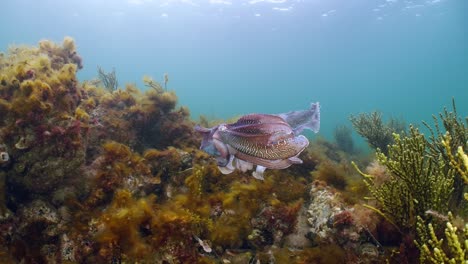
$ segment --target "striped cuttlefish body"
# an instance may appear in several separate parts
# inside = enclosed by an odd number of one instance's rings
[[[224,174],[228,174],[238,169],[244,172],[253,169],[254,165],[256,166],[253,176],[258,179],[263,179],[263,173],[267,168],[272,169],[283,169],[287,168],[293,164],[301,164],[302,160],[297,156],[308,146],[309,142],[305,136],[299,134],[305,128],[318,132],[320,121],[320,113],[318,103],[314,103],[310,110],[290,112],[285,114],[274,115],[266,114],[251,114],[241,117],[237,122],[230,124],[223,124],[210,128],[205,128],[198,126],[194,129],[203,134],[203,140],[200,148],[216,158],[220,171]],[[287,122],[293,120],[295,121],[303,119],[298,125],[292,126]],[[300,132],[298,129],[300,125]]]

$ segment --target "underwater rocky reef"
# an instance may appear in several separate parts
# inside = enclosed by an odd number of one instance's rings
[[[427,137],[417,128],[395,120],[385,123],[379,113],[352,115],[350,119],[356,131],[366,139],[375,150],[371,155],[360,153],[353,145],[350,128],[338,127],[333,142],[320,138],[315,138],[300,156],[304,163],[284,170],[268,170],[263,181],[253,178],[250,174],[236,171],[228,175],[221,174],[215,160],[199,149],[201,138],[194,130],[195,122],[190,119],[189,109],[177,106],[177,96],[152,80],[146,78],[147,90],[143,92],[133,84],[107,90],[102,82],[77,80],[76,73],[84,65],[72,38],[67,37],[59,44],[43,39],[37,47],[14,46],[0,56],[0,263],[385,263],[466,263],[468,251],[468,190],[468,119],[458,116],[454,102],[451,111],[445,109],[432,123],[425,123],[429,133]],[[199,123],[207,128],[215,124],[203,117]]]

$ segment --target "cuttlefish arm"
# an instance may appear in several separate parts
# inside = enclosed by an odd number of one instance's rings
[[[263,174],[266,169],[267,168],[259,165],[257,165],[256,169],[252,174],[253,177],[259,180],[264,180]]]
[[[279,160],[274,163],[270,162],[269,163],[270,168],[275,168],[271,165],[274,164],[279,169],[283,169],[288,167],[292,165],[293,164],[302,164],[303,162],[302,160],[297,157],[292,157],[285,160]],[[256,169],[252,174],[253,177],[260,180],[264,180],[263,173],[268,168],[261,165],[257,165]]]
[[[228,162],[225,166],[219,165],[218,164],[218,168],[222,174],[229,174],[233,172],[236,168],[233,164],[235,159],[235,156],[231,154]]]
[[[231,155],[231,158],[227,166],[218,166],[219,169],[222,174],[228,174],[232,173],[235,169],[237,169],[243,172],[254,169],[253,168],[253,163],[242,160],[234,157],[234,155]],[[259,165],[257,165],[255,170],[252,174],[253,177],[259,180],[264,180],[263,174],[264,172],[267,168],[263,166]]]
[[[220,126],[224,125],[220,125],[210,128],[205,128],[198,125],[194,129],[203,136],[200,148],[202,150],[216,158],[218,166],[224,167],[228,165],[230,156],[226,145],[221,141],[217,132]]]
[[[194,128],[196,132],[200,133],[202,136],[202,141],[200,147],[200,149],[206,152],[211,155],[219,155],[218,151],[215,147],[213,140],[213,136],[216,132],[217,131],[219,126],[217,126],[210,128],[206,128],[199,125],[196,125]]]
[[[245,172],[249,170],[252,170],[254,165],[250,162],[245,161],[237,158],[233,155],[230,155],[230,159],[227,165],[225,166],[218,166],[218,167],[223,174],[228,174],[232,173],[235,169],[237,169],[243,172]]]

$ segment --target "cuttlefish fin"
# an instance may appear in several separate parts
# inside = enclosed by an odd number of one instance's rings
[[[315,133],[318,133],[320,129],[320,106],[319,102],[315,102],[317,103],[311,103],[310,109],[307,112],[309,116],[308,121],[303,124],[300,128],[294,130],[296,134],[301,134],[302,130],[307,129],[311,130]]]
[[[266,169],[266,167],[259,165],[257,165],[256,169],[252,174],[253,177],[259,180],[264,180],[263,174]]]
[[[311,130],[316,133],[320,130],[320,106],[319,101],[315,103],[311,103],[309,110],[294,111],[283,113],[277,115],[285,120],[292,128],[295,134],[297,135],[301,134],[303,130],[307,129]]]
[[[280,117],[276,115],[264,114],[249,114],[240,118],[233,124],[234,126],[245,125],[261,124],[272,123],[285,123],[285,121]]]

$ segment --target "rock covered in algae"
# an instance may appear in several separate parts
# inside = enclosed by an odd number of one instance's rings
[[[59,186],[66,177],[78,177],[80,164],[84,161],[84,156],[82,140],[85,135],[85,124],[73,119],[75,109],[83,97],[83,92],[76,79],[75,74],[81,62],[78,58],[73,40],[69,38],[65,38],[61,46],[48,41],[42,41],[37,49],[24,47],[11,48],[8,54],[0,59],[0,77],[2,84],[0,88],[0,100],[4,111],[0,120],[0,141],[4,142],[10,151],[8,153],[10,158],[14,159],[7,171],[8,184],[31,194],[48,192]]]
[[[316,182],[311,188],[311,202],[307,212],[309,217],[308,221],[311,227],[310,231],[320,239],[326,239],[331,237],[332,228],[328,224],[334,216],[342,211],[334,193],[330,189],[325,186],[322,186],[320,182]]]
[[[18,213],[17,212],[18,222],[17,231],[24,236],[28,236],[28,234],[34,226],[44,226],[48,228],[43,230],[42,234],[49,236],[53,236],[57,235],[56,227],[60,221],[60,217],[55,208],[51,205],[41,200],[36,200],[26,206],[21,207]]]
[[[1,241],[14,241],[4,243],[17,261],[29,261],[50,262],[57,259],[71,261],[79,255],[87,256],[94,251],[90,246],[95,238],[79,232],[83,226],[92,226],[90,217],[98,218],[103,207],[108,206],[116,189],[123,188],[130,190],[135,196],[145,196],[158,190],[162,177],[166,178],[192,166],[191,154],[184,150],[186,146],[195,145],[196,139],[192,134],[192,125],[187,108],[176,108],[177,98],[173,91],[149,91],[141,94],[134,85],[129,85],[124,89],[119,89],[111,93],[90,83],[80,83],[76,77],[76,72],[83,67],[83,62],[77,51],[73,39],[66,37],[60,45],[46,40],[40,42],[38,47],[13,47],[0,57],[0,152],[0,215],[7,215],[10,209],[15,212],[14,217],[0,223],[0,227],[12,225],[14,220],[22,223],[19,228],[13,229],[11,235],[7,232],[1,232]],[[40,218],[33,208],[41,208],[40,212],[66,212],[68,221],[60,214],[59,223],[46,217]],[[144,159],[143,154],[150,147],[158,147],[159,159],[152,159],[149,151]],[[36,243],[26,243],[30,237],[28,233],[41,235]],[[169,150],[169,146],[179,146],[177,150]]]
[[[356,205],[352,206],[347,204],[342,200],[342,196],[334,189],[319,181],[314,181],[311,186],[311,200],[307,211],[309,228],[309,232],[307,235],[315,246],[322,247],[327,247],[332,244],[338,246],[344,254],[345,251],[348,260],[355,258],[360,260],[360,263],[374,263],[382,260],[381,251],[382,247],[377,239],[375,238],[376,226],[379,220],[372,210]]]
[[[0,225],[0,261],[4,251],[15,262],[34,263],[219,263],[271,262],[282,263],[310,263],[344,258],[345,254],[355,255],[372,250],[363,246],[360,251],[355,237],[356,233],[368,238],[361,229],[357,231],[357,212],[340,203],[335,189],[319,188],[309,194],[312,172],[322,160],[316,156],[330,156],[307,151],[302,166],[283,171],[268,171],[264,182],[255,181],[243,173],[222,176],[207,155],[197,149],[200,140],[193,134],[193,125],[187,108],[177,106],[177,98],[174,92],[161,89],[157,87],[141,93],[135,85],[127,85],[111,92],[90,82],[81,83],[76,78],[76,72],[83,66],[72,39],[66,38],[60,45],[44,40],[38,48],[26,47],[12,48],[9,53],[0,58],[0,111],[6,115],[0,115],[0,140],[7,150],[9,161],[0,165],[0,177],[7,178],[5,191],[0,190],[8,200],[0,204],[15,213]],[[331,236],[311,244],[289,236],[311,233],[307,218],[318,227],[313,231]],[[327,213],[314,218],[321,206],[328,206]],[[314,213],[306,215],[306,209]]]

